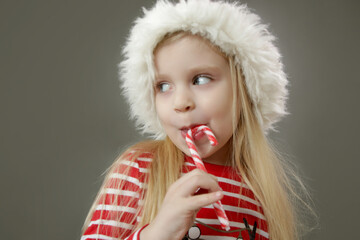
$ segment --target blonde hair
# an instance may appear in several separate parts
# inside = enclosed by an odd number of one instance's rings
[[[203,38],[217,52],[227,58],[233,87],[233,125],[234,133],[232,139],[232,155],[230,163],[236,169],[244,181],[254,193],[257,199],[261,203],[268,226],[270,239],[277,240],[294,240],[299,238],[298,229],[300,222],[296,211],[297,203],[301,203],[312,212],[311,208],[297,192],[293,179],[301,188],[303,193],[307,193],[300,180],[287,164],[285,165],[274,148],[265,135],[253,111],[253,105],[248,94],[240,65],[234,64],[234,59],[230,56],[226,57],[219,48]],[[112,171],[117,168],[128,152],[132,150],[140,150],[137,154],[145,151],[153,154],[153,160],[150,166],[148,178],[148,187],[146,192],[138,192],[144,200],[144,205],[130,221],[136,224],[135,230],[153,220],[160,208],[169,186],[179,178],[183,166],[184,154],[167,137],[165,140],[141,142],[132,147],[116,160],[110,169],[84,224],[83,231],[87,228],[97,205],[103,203],[101,197]],[[154,51],[166,44],[192,34],[185,32],[176,32],[167,35],[159,42]],[[126,213],[121,213],[111,217],[115,219],[126,218]],[[116,232],[112,233],[122,239],[124,233]],[[116,188],[122,189],[124,182],[118,182]],[[137,155],[133,155],[129,161],[136,161]],[[141,215],[141,221],[136,223],[136,216]],[[114,205],[119,201],[115,196]]]

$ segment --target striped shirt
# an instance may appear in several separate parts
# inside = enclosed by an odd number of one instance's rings
[[[127,240],[132,240],[139,239],[140,232],[144,227],[135,230],[135,226],[140,219],[136,214],[141,210],[143,199],[139,192],[146,191],[146,181],[150,165],[152,161],[152,155],[148,153],[143,153],[133,161],[123,160],[119,167],[112,172],[103,192],[102,197],[94,212],[90,223],[88,227],[81,238],[81,240],[91,240],[95,239],[108,240],[118,239],[118,235],[114,229],[119,231],[125,235]],[[243,181],[233,168],[228,166],[223,166],[204,162],[206,168],[209,173],[217,177],[219,185],[224,190],[224,196],[221,201],[229,219],[231,230],[246,228],[243,219],[245,218],[251,230],[253,229],[255,221],[257,225],[255,240],[264,240],[269,238],[266,220],[260,204],[256,199],[253,193]],[[200,239],[217,240],[236,240],[239,236],[240,232],[228,233],[224,233],[208,228],[205,224],[214,228],[222,230],[212,205],[201,208],[196,217],[196,220],[202,222],[196,224],[201,234]],[[192,158],[186,156],[185,159],[182,172],[184,174],[196,168]],[[248,231],[246,230],[241,232],[241,236],[246,240],[250,239]],[[121,212],[128,217],[123,217],[116,221],[114,215]],[[120,190],[114,187],[119,181],[125,181]],[[124,174],[125,167],[129,169],[128,174]],[[188,234],[190,235],[191,228]]]

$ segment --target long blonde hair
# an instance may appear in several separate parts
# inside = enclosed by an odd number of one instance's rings
[[[253,104],[249,98],[240,65],[234,63],[233,57],[227,57],[231,74],[233,89],[233,125],[234,133],[232,139],[232,152],[231,165],[236,168],[243,180],[254,193],[257,199],[261,203],[267,223],[270,239],[277,240],[294,240],[299,238],[298,233],[300,222],[296,210],[299,202],[311,211],[311,207],[303,200],[303,196],[298,194],[294,182],[303,189],[302,193],[307,193],[302,183],[290,167],[281,160],[274,147],[268,140],[255,116],[253,109]],[[84,224],[83,231],[87,228],[97,205],[103,203],[102,194],[113,170],[117,168],[128,152],[135,149],[152,153],[153,159],[149,170],[147,191],[138,193],[144,200],[144,205],[130,221],[136,224],[135,230],[153,220],[160,208],[168,188],[173,183],[180,177],[185,155],[167,137],[165,140],[141,142],[132,147],[116,160],[110,169]],[[168,35],[158,44],[154,51],[169,41],[174,41],[190,34],[185,32],[177,32]],[[118,219],[126,217],[126,213],[119,213],[111,219]],[[113,232],[114,236],[124,237],[121,232]],[[223,55],[217,47],[204,40],[217,51]],[[119,181],[117,188],[121,189],[124,183]],[[139,214],[142,218],[138,223],[135,219]],[[130,160],[134,161],[138,155],[133,155]],[[113,202],[118,203],[117,196]]]

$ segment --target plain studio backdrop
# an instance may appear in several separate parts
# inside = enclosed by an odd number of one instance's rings
[[[0,0],[0,111],[0,133],[1,139],[0,164],[0,231],[1,239],[79,239],[83,222],[103,179],[103,173],[123,149],[143,138],[135,130],[132,122],[128,120],[128,108],[120,94],[117,72],[117,63],[121,60],[120,52],[133,20],[140,15],[142,6],[149,7],[154,1],[89,0],[69,1],[6,1]],[[360,239],[359,231],[360,199],[359,109],[360,15],[359,1],[338,0],[291,1],[287,0],[249,0],[245,2],[270,25],[270,29],[278,39],[276,43],[283,55],[283,62],[290,81],[288,109],[291,114],[277,125],[279,132],[270,135],[283,153],[297,165],[311,191],[319,218],[319,225],[304,239]]]

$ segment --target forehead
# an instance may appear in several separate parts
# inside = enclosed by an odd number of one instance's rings
[[[204,44],[205,44],[214,51],[225,58],[226,59],[228,59],[228,56],[217,46],[211,43],[208,39],[201,36],[184,31],[177,31],[179,32],[170,33],[165,35],[162,39],[156,46],[153,51],[154,55],[155,55],[158,50],[160,48],[180,40],[184,38],[193,39],[197,41],[199,45]]]
[[[156,49],[154,53],[155,66],[157,70],[161,72],[169,70],[170,66],[173,69],[177,67],[190,65],[194,67],[203,65],[216,66],[220,68],[224,67],[228,68],[228,59],[222,54],[207,40],[199,36],[193,35],[182,35],[181,37],[173,38],[169,38],[165,41],[162,41]]]

